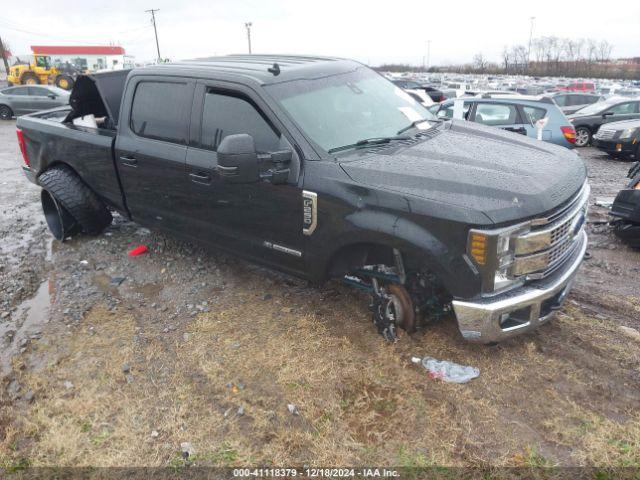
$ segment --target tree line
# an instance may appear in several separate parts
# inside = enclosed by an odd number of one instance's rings
[[[429,68],[429,72],[446,72],[492,74],[515,74],[537,76],[551,76],[636,79],[640,78],[640,57],[629,61],[617,61],[612,59],[613,45],[606,40],[599,40],[591,38],[572,39],[553,36],[544,36],[532,39],[531,46],[521,44],[504,47],[500,61],[490,61],[481,52],[474,55],[471,63],[436,66]],[[424,67],[393,64],[381,65],[378,70],[425,72]]]

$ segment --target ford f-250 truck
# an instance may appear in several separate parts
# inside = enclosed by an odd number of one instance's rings
[[[387,340],[396,340],[397,326],[411,332],[427,320],[452,307],[462,335],[466,340],[491,343],[540,326],[559,308],[583,259],[588,239],[583,228],[589,191],[585,166],[576,154],[563,148],[462,121],[440,122],[399,88],[359,62],[332,58],[254,55],[221,57],[205,62],[187,62],[79,77],[68,107],[18,118],[18,135],[28,179],[42,187],[42,206],[50,229],[59,240],[79,231],[96,235],[110,224],[112,209],[140,224],[222,249],[316,282],[337,276],[371,294],[374,323]]]

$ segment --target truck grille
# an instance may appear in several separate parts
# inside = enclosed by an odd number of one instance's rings
[[[549,275],[559,268],[577,247],[577,240],[585,224],[589,191],[589,187],[586,183],[568,205],[548,217],[536,219],[532,222],[534,226],[530,232],[515,237],[515,257],[510,274],[516,278],[525,275],[529,279],[540,279]]]

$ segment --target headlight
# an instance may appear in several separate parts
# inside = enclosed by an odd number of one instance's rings
[[[621,139],[627,139],[631,137],[635,133],[636,129],[634,128],[629,128],[631,129],[626,129],[621,132],[618,138]]]
[[[513,239],[515,235],[523,233],[529,228],[529,224],[522,224],[517,226],[495,231],[470,230],[467,252],[482,274],[482,290],[484,294],[498,293],[523,283],[523,278],[515,278],[511,273],[511,267],[515,258],[515,243]]]

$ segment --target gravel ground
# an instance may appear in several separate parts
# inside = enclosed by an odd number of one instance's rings
[[[254,328],[248,321],[262,311],[276,326],[266,335],[281,339],[274,351],[289,341],[282,331],[289,323],[310,330],[299,334],[311,350],[326,341],[313,336],[320,327],[333,349],[351,351],[363,362],[378,361],[368,357],[383,345],[370,326],[364,298],[338,284],[315,287],[222,254],[208,251],[148,230],[115,215],[113,224],[100,237],[78,237],[61,244],[50,239],[40,210],[38,189],[23,178],[15,136],[15,122],[0,123],[0,332],[3,384],[0,440],[19,452],[50,452],[34,463],[73,462],[75,457],[65,457],[48,435],[68,425],[46,423],[73,403],[59,404],[49,412],[47,402],[59,395],[66,399],[78,384],[113,368],[128,382],[162,382],[192,362],[177,345],[205,332],[212,344],[193,345],[193,356],[201,350],[202,357],[182,374],[206,392],[208,382],[219,383],[227,370],[216,370],[226,359],[221,356],[202,379],[195,371],[220,349],[235,355],[256,341],[255,350],[246,352],[250,357],[264,355],[257,343],[264,327],[256,320],[255,337],[243,337]],[[389,383],[404,377],[412,350],[428,348],[491,369],[497,364],[535,355],[543,372],[554,362],[567,362],[567,370],[587,368],[592,381],[591,388],[583,380],[559,379],[557,389],[576,406],[598,395],[598,417],[621,422],[639,405],[637,394],[628,394],[628,388],[637,388],[637,343],[628,347],[617,329],[621,326],[640,328],[639,254],[620,243],[606,224],[607,210],[593,205],[597,198],[613,197],[624,184],[630,164],[613,160],[589,147],[579,152],[587,164],[592,188],[588,226],[591,257],[585,261],[560,319],[525,338],[509,342],[495,350],[463,344],[451,321],[413,338],[404,337],[397,347],[386,349],[382,355],[401,370],[389,372]],[[599,457],[583,444],[582,456],[572,457],[570,445],[548,440],[539,431],[550,428],[546,418],[516,417],[505,427],[518,433],[514,446],[524,452],[515,463],[528,465],[542,454],[556,462],[582,462]],[[359,380],[356,394],[342,376],[335,380],[343,397],[341,405],[359,408],[371,401],[379,418],[392,418],[399,400],[389,397],[393,387],[373,388]],[[476,444],[473,458],[464,456],[458,447],[429,454],[434,461],[466,464],[498,458],[501,464],[511,464],[500,443],[489,441],[480,433],[468,438],[462,425],[454,437]],[[117,456],[102,458],[89,447],[101,447],[103,433],[93,427],[85,464],[118,464],[167,465],[172,456],[164,450],[149,459],[125,460]],[[421,465],[422,453],[382,457],[363,447],[325,458],[353,462],[365,459]],[[521,381],[511,376],[486,387],[485,395],[508,395],[507,406],[527,398],[526,386],[521,397],[511,396]],[[352,424],[349,439],[384,449],[384,432],[374,439]],[[308,450],[296,451],[289,443],[273,455],[282,461],[300,460]],[[232,406],[236,417],[244,417],[244,405],[226,403],[215,406],[225,420]],[[281,397],[268,389],[266,378],[256,378],[253,389],[267,398]],[[85,372],[86,362],[68,364],[81,349],[97,369]],[[104,339],[107,331],[113,342],[107,355],[92,354],[104,346],[91,343]],[[132,259],[126,252],[139,245],[149,246],[149,253]],[[441,391],[439,400],[453,405],[455,394]],[[272,366],[271,378],[287,369],[287,362]],[[244,425],[239,421],[238,430],[246,436],[259,426]],[[320,432],[319,422],[329,421],[324,412],[310,425]],[[273,409],[264,407],[265,423],[273,421]],[[78,421],[78,451],[85,447]],[[231,325],[224,323],[227,310],[235,313]],[[249,463],[262,457],[243,456],[239,446],[240,458]],[[35,423],[14,423],[32,414]],[[118,365],[109,367],[108,356],[118,357]],[[430,432],[410,432],[407,425],[407,435],[429,436]],[[180,432],[187,428],[182,424],[165,427]],[[317,325],[302,322],[310,315],[317,319]],[[619,379],[608,372],[617,369],[623,364]],[[0,458],[15,458],[15,453],[0,452]],[[285,422],[287,434],[299,427]],[[409,377],[406,383],[420,384],[424,381]],[[35,446],[28,438],[33,437],[43,442]],[[105,390],[115,394],[122,385]],[[321,442],[326,453],[334,448]],[[162,359],[151,359],[161,349]],[[604,338],[611,345],[597,345]],[[233,360],[243,366],[246,358]],[[128,447],[117,444],[125,455]],[[245,379],[253,373],[242,370]],[[551,373],[540,373],[548,381]],[[364,401],[359,392],[368,392]],[[275,355],[263,359],[268,364]],[[407,452],[403,445],[396,452]],[[336,392],[327,392],[327,400]],[[37,427],[38,411],[42,417]]]

